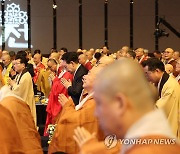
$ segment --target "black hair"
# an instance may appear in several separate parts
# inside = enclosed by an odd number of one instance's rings
[[[51,48],[51,53],[57,53],[58,52],[55,48]]]
[[[102,56],[102,54],[98,52],[97,53],[96,52],[94,56],[97,60],[98,62]]]
[[[10,57],[12,57],[16,55],[17,54],[13,51],[10,51],[9,53]]]
[[[163,73],[165,71],[165,67],[162,61],[156,58],[151,58],[147,59],[147,60],[142,62],[142,66],[144,67],[148,66],[148,70],[151,71],[155,71],[157,69],[161,70]]]
[[[27,66],[28,62],[26,58],[27,57],[25,57],[21,55],[17,55],[15,59],[15,60],[20,59],[20,63],[21,63],[25,64],[25,68]]]
[[[67,64],[70,64],[71,60],[72,61],[77,64],[78,62],[78,53],[76,52],[68,52],[63,54],[61,59],[65,61],[66,61]]]
[[[65,53],[68,52],[68,49],[64,47],[63,47],[59,50],[63,50]]]
[[[161,54],[161,52],[159,50],[155,50],[153,53]]]
[[[37,53],[41,54],[41,50],[40,49],[36,49],[34,52],[34,55]]]
[[[84,53],[82,52],[78,52],[77,55],[78,53],[78,57]]]
[[[136,53],[130,50],[127,52],[130,56],[131,54],[131,58],[132,56],[134,60],[136,56]]]
[[[16,56],[21,56],[26,57],[27,55],[27,53],[23,50],[19,51],[18,51]]]

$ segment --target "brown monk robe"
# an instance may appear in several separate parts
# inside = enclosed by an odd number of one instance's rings
[[[93,139],[91,140],[90,140],[85,144],[81,147],[81,153],[84,154],[89,154],[87,153],[94,154],[101,154],[99,153],[106,154],[119,154],[120,149],[121,145],[119,144],[118,143],[115,147],[108,149],[105,145],[104,141],[100,142],[97,141],[99,140]]]
[[[128,150],[127,151],[125,154],[153,154],[154,152],[157,154],[174,154],[180,151],[180,145],[178,145],[175,141],[175,139],[171,139],[163,136],[147,136],[140,139],[145,142],[143,143],[145,144],[139,144],[133,145],[133,147]],[[122,144],[118,144],[114,147],[109,149],[105,146],[104,142],[99,142],[95,139],[92,139],[83,144],[81,148],[81,153],[84,154],[89,154],[87,153],[93,154],[97,154],[101,153],[106,154],[121,154],[125,153],[122,150]],[[146,144],[147,141],[147,143],[151,140],[155,142],[155,141],[157,142],[161,140],[160,144],[156,144],[150,143],[152,144]],[[168,142],[172,144],[165,144],[165,142],[169,143]]]
[[[19,99],[14,96],[6,96],[0,103],[0,104],[10,111],[14,118],[17,125],[18,131],[19,131],[23,146],[26,154],[40,154],[44,153],[42,151],[40,139],[39,133],[37,131],[35,127],[35,124],[29,107],[25,102]]]
[[[73,140],[74,129],[79,126],[83,126],[84,127],[92,133],[96,131],[98,139],[101,140],[103,139],[103,135],[99,128],[98,120],[97,119],[94,115],[95,106],[95,102],[93,98],[89,98],[85,104],[84,103],[83,108],[77,111],[76,112],[75,107],[73,101],[71,100],[64,105],[66,106],[64,106],[59,119],[58,120],[56,130],[54,133],[54,134],[53,138],[49,147],[49,153],[52,153],[60,151],[62,152],[71,153],[78,153],[79,151],[78,145],[76,144],[74,138]]]
[[[23,150],[22,140],[21,140],[19,132],[17,128],[16,123],[13,118],[13,117],[9,111],[4,107],[0,104],[0,154],[24,154],[24,148]]]
[[[154,105],[156,101],[154,94],[147,81],[140,65],[133,61],[126,58],[122,58],[117,61],[111,65],[107,67],[97,76],[94,89],[94,98],[96,101],[96,114],[100,122],[101,126],[104,131],[106,135],[115,134],[117,139],[120,139],[121,146],[120,153],[124,154],[176,154],[180,152],[180,145],[173,134],[168,122],[165,114],[163,110],[159,109],[154,109]],[[81,149],[90,138],[91,140],[91,135],[88,135],[86,139],[85,134],[81,135],[81,131],[76,130],[74,138],[77,142]],[[136,74],[136,77],[133,75]]]
[[[154,142],[159,140],[159,139],[161,140],[160,144],[153,144],[153,143],[149,144],[139,144],[133,145],[133,147],[128,150],[127,151],[125,154],[178,154],[180,151],[180,147],[179,143],[175,142],[175,139],[170,140],[172,139],[169,138],[164,136],[149,135],[151,136],[147,136],[143,138],[140,139],[147,141],[148,141],[148,139],[154,140]],[[170,141],[168,142],[172,144],[164,144],[167,143],[165,142],[169,143],[166,141]]]
[[[99,127],[99,123],[97,118],[94,114],[96,104],[93,98],[93,89],[92,89],[94,81],[96,74],[103,68],[95,68],[90,70],[88,74],[83,77],[83,87],[84,89],[80,98],[79,104],[75,106],[72,100],[72,99],[68,101],[68,100],[65,96],[61,94],[59,97],[59,101],[63,107],[61,113],[57,122],[57,126],[52,139],[51,143],[49,147],[49,153],[53,153],[59,151],[67,153],[76,153],[80,152],[78,146],[73,138],[74,130],[77,126],[82,126],[92,133],[94,132],[96,133],[99,140],[103,140],[104,136]]]

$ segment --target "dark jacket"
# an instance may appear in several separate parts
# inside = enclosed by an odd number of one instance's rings
[[[80,65],[80,66],[76,72],[74,76],[74,78],[72,82],[72,87],[71,85],[68,89],[68,93],[70,97],[71,95],[71,99],[72,98],[75,105],[79,104],[79,99],[83,88],[82,84],[83,86],[83,82],[82,80],[83,76],[87,74],[88,72],[88,70],[82,65]]]

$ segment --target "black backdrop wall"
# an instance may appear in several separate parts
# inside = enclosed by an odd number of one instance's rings
[[[53,46],[53,27],[52,8],[53,0],[31,0],[31,12],[32,26],[31,24],[32,32],[32,40],[33,50],[38,48],[42,50],[43,53],[48,53]],[[58,49],[62,47],[66,47],[70,50],[76,50],[79,44],[78,17],[78,0],[56,0],[58,5],[57,12],[57,45]],[[98,48],[104,45],[104,0],[83,0],[83,46],[85,49],[94,48]],[[153,34],[155,29],[154,18],[154,0],[135,0],[134,7],[134,48],[139,47],[143,47],[148,49],[153,52],[154,49],[154,38]],[[109,32],[109,46],[112,51],[116,51],[117,50],[124,45],[129,45],[129,0],[109,0],[109,14],[108,16],[109,20],[108,24]],[[180,9],[179,11],[180,1],[178,0],[159,0],[159,15],[167,20],[176,30],[180,31]],[[159,43],[160,51],[167,47],[171,47],[176,50],[180,50],[180,40],[174,34],[164,27],[170,35],[169,37],[164,37],[160,39]],[[22,10],[26,11],[26,0],[10,0],[12,1],[7,3],[13,3],[20,4]],[[14,50],[16,51],[21,49],[15,48],[11,48],[8,46],[8,42],[6,42],[6,50]],[[15,37],[12,33],[11,36]]]

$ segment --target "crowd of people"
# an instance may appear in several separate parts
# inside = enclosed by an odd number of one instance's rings
[[[44,136],[48,136],[48,130],[50,125],[54,125],[55,129],[50,143],[48,153],[55,153],[59,152],[66,153],[103,153],[122,153],[126,154],[137,153],[150,153],[154,152],[161,153],[178,153],[180,149],[179,141],[180,135],[180,52],[167,47],[163,52],[158,51],[150,52],[147,49],[139,48],[132,50],[128,46],[124,46],[116,52],[110,52],[108,48],[105,46],[100,49],[79,50],[72,52],[68,51],[66,48],[62,48],[58,51],[52,48],[48,57],[44,57],[42,52],[38,49],[32,53],[28,50],[15,52],[11,51],[0,51],[0,106],[1,114],[0,118],[1,130],[0,141],[4,143],[0,146],[3,153],[27,153],[36,154],[43,153],[40,140],[40,137],[38,133],[35,96],[40,95],[48,98],[46,110],[47,114],[44,132]],[[122,143],[110,148],[103,142],[107,135],[116,135],[111,141],[115,139],[149,139],[153,140],[158,139],[175,139],[174,144],[164,144],[161,146],[157,144],[141,144],[127,145]],[[15,140],[17,144],[12,144]],[[109,143],[109,147],[113,143]]]

